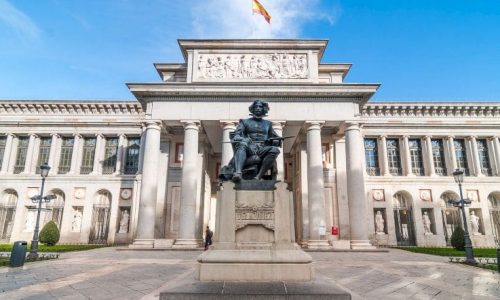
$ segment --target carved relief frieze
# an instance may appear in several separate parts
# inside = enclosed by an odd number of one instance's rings
[[[309,78],[309,70],[307,54],[303,53],[271,53],[237,54],[233,53],[217,54],[209,54],[201,53],[196,57],[195,79],[205,80],[210,79],[231,79],[235,80],[272,79],[305,79]]]
[[[274,221],[275,217],[274,208],[274,201],[272,197],[261,197],[253,195],[247,195],[244,197],[237,197],[235,207],[236,230],[240,229],[248,225],[261,225],[270,230],[274,230]]]

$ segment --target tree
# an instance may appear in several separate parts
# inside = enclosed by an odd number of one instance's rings
[[[463,251],[465,250],[465,246],[464,231],[460,226],[457,226],[454,230],[452,235],[451,238],[451,244],[456,250]]]
[[[60,238],[60,232],[55,222],[53,221],[49,221],[43,228],[40,233],[40,239],[39,237],[40,242],[49,246],[51,246],[56,245]]]

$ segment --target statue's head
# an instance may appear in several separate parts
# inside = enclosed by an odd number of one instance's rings
[[[268,103],[260,99],[257,99],[250,105],[249,110],[250,111],[252,116],[260,118],[266,116],[269,110],[269,106]]]

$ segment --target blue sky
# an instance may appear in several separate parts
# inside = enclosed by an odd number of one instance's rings
[[[346,1],[334,0],[261,0],[273,18],[269,26],[261,16],[251,14],[251,0],[26,0],[0,0],[0,99],[133,99],[126,86],[125,82],[160,82],[152,64],[158,62],[183,62],[177,43],[177,38],[318,38],[331,40],[322,62],[346,62],[354,64],[345,82],[381,83],[382,87],[373,99],[388,101],[500,101],[500,0],[439,0],[400,1],[370,0]]]

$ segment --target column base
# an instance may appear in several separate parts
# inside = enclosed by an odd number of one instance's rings
[[[332,249],[332,247],[329,243],[328,240],[309,240],[307,243],[307,248],[313,250],[325,250]]]
[[[129,245],[129,248],[134,249],[153,249],[154,247],[154,239],[135,239],[133,243]]]
[[[371,244],[369,240],[351,240],[351,249],[356,250],[367,250],[376,249],[376,247]]]
[[[200,248],[202,244],[202,240],[198,239],[176,239],[172,247],[174,249],[191,249]]]

